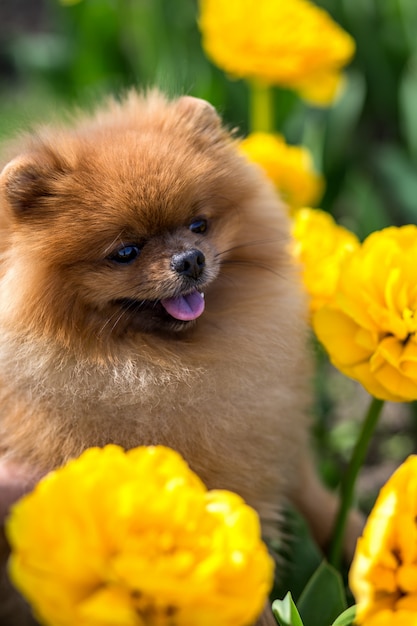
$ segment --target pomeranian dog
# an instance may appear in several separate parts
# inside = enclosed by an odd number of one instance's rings
[[[337,502],[318,482],[309,453],[310,364],[306,347],[308,331],[306,308],[299,282],[299,272],[291,255],[288,219],[272,187],[260,170],[239,154],[238,141],[224,127],[210,104],[188,96],[170,100],[154,91],[144,96],[131,91],[121,102],[112,100],[94,114],[79,116],[70,128],[46,126],[8,146],[0,179],[0,449],[3,516],[9,503],[41,476],[91,446],[102,446],[112,441],[126,448],[162,443],[179,451],[209,488],[233,489],[258,511],[266,537],[276,528],[281,506],[290,499],[307,518],[318,541],[324,545],[330,536]],[[259,624],[274,624],[271,613],[266,611]]]

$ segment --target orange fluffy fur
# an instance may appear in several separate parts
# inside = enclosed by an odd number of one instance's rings
[[[1,382],[0,448],[4,459],[31,465],[43,473],[80,454],[86,447],[114,442],[128,448],[144,444],[164,444],[179,450],[208,486],[235,490],[259,511],[266,534],[276,523],[281,505],[290,498],[307,514],[320,541],[327,541],[336,504],[314,476],[308,452],[309,358],[306,349],[307,325],[304,299],[299,288],[298,272],[289,253],[288,221],[274,191],[261,172],[238,154],[236,142],[207,103],[188,97],[170,101],[155,91],[145,96],[131,92],[122,102],[111,101],[92,115],[80,116],[70,128],[46,126],[10,147],[0,181],[0,354]],[[195,288],[205,293],[205,312],[190,323],[171,320],[157,303]],[[189,249],[198,249],[204,256],[204,270],[198,279],[179,277],[172,267],[173,255]],[[135,244],[139,255],[130,263],[116,263],[113,252]],[[204,220],[204,232],[193,226]]]

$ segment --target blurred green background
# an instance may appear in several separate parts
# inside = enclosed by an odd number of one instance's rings
[[[209,100],[218,108],[230,126],[239,128],[242,134],[248,131],[248,91],[245,81],[231,80],[205,58],[197,25],[197,0],[87,0],[65,5],[56,0],[0,0],[0,141],[19,129],[58,114],[64,108],[94,103],[102,94],[121,91],[132,85],[143,87],[157,85],[171,93],[189,93]],[[357,53],[346,73],[346,87],[342,96],[332,108],[322,109],[309,106],[287,91],[275,89],[276,125],[290,143],[303,143],[312,151],[317,169],[324,174],[327,189],[319,205],[363,238],[372,231],[391,224],[414,223],[417,215],[417,0],[317,0],[357,41]],[[323,366],[319,370],[316,432],[321,452],[320,457],[329,482],[337,482],[341,464],[348,457],[367,398],[359,387],[331,370],[322,378]],[[396,464],[412,451],[416,440],[414,406],[388,411],[370,455],[369,467],[379,470],[383,459],[385,470],[372,484],[382,483]]]
[[[56,0],[0,0],[0,132],[2,136],[10,134],[16,125],[47,117],[47,109],[95,101],[102,93],[118,91],[131,85],[147,86],[156,84],[173,93],[187,92],[207,99],[220,109],[228,122],[246,132],[248,125],[247,89],[245,82],[230,80],[206,59],[202,50],[197,23],[197,0],[84,0],[67,6]],[[417,214],[417,2],[413,0],[321,0],[317,1],[357,40],[357,54],[347,72],[348,84],[343,96],[333,108],[320,110],[309,107],[288,92],[276,90],[277,126],[290,142],[306,144],[313,152],[317,165],[327,180],[326,193],[320,204],[363,237],[380,226],[416,221]]]
[[[93,101],[103,93],[121,90],[131,85],[146,86],[155,84],[172,93],[187,92],[209,100],[220,109],[228,123],[245,133],[248,128],[247,88],[245,82],[230,80],[204,57],[197,25],[197,0],[83,0],[69,5],[55,0],[0,0],[0,132],[3,136],[12,132],[15,126],[46,118],[51,109],[59,110],[62,105],[83,104]],[[312,150],[317,166],[324,174],[328,187],[320,205],[362,237],[381,226],[414,222],[417,214],[417,1],[413,0],[317,0],[357,41],[357,54],[347,73],[347,86],[341,99],[330,109],[313,109],[288,92],[276,90],[277,129],[282,130],[289,142],[305,144]]]

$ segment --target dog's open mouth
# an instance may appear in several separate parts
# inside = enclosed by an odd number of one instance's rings
[[[161,300],[160,303],[167,313],[176,320],[183,321],[191,321],[197,319],[203,312],[205,307],[204,294],[194,289],[191,293]]]
[[[114,301],[114,303],[121,307],[126,311],[127,317],[125,321],[130,326],[138,330],[151,331],[159,329],[164,329],[178,331],[190,325],[195,320],[201,316],[205,308],[205,303],[204,294],[196,289],[188,293],[168,298],[157,300],[138,300],[131,298],[122,298]]]

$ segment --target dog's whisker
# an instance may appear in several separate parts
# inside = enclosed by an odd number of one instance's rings
[[[222,261],[222,267],[229,266],[243,266],[254,267],[268,271],[277,276],[280,277],[280,273],[275,270],[271,267],[263,263],[257,261],[253,261],[241,259],[227,259]]]
[[[111,324],[110,332],[113,332],[117,326],[124,317],[128,320],[133,316],[136,304],[133,301],[130,307],[122,307],[114,312],[114,313],[107,318],[105,322],[101,327],[98,333],[98,336],[102,336],[107,328]]]
[[[123,231],[120,231],[119,233],[108,246],[104,249],[103,254],[104,257],[106,257],[113,251],[116,246],[117,243],[121,245],[122,247],[123,243],[123,238],[122,240]]]
[[[105,322],[100,328],[97,334],[97,337],[101,337],[110,324],[112,323],[112,325],[110,331],[114,331],[115,328],[123,316],[125,312],[123,311],[117,311],[107,318]]]
[[[249,247],[258,246],[269,244],[278,243],[284,239],[278,238],[272,238],[270,239],[263,239],[250,241],[230,247],[226,249],[222,250],[215,255],[217,258],[234,251],[245,248]]]

